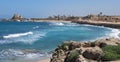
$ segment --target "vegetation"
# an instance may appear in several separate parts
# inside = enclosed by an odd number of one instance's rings
[[[69,46],[72,44],[70,43],[64,43],[59,46],[58,47],[63,50],[67,51]]]
[[[105,54],[104,55],[101,59],[104,61],[109,61],[116,60],[120,59],[120,45],[117,46],[113,45],[115,46],[109,45],[107,46],[102,48]]]
[[[95,47],[95,42],[91,42],[91,47]]]
[[[74,52],[70,52],[65,60],[65,62],[76,62],[76,60],[79,56],[79,52],[77,51],[72,51]]]

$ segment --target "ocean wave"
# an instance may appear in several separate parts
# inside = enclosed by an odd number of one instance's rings
[[[106,29],[112,30],[110,32],[106,32],[105,36],[101,37],[98,38],[94,40],[94,41],[98,39],[111,38],[120,38],[119,33],[120,35],[120,30],[119,29],[109,28],[107,27]]]
[[[61,26],[80,26],[80,24],[68,22],[50,22],[50,25]]]
[[[87,24],[81,24],[81,25],[89,27],[94,27],[103,28],[110,29],[110,28],[102,26],[91,25]]]
[[[27,32],[25,33],[20,33],[14,34],[10,34],[6,36],[4,36],[2,37],[7,39],[8,38],[13,38],[23,36],[30,35],[34,33],[32,32]]]
[[[65,24],[61,22],[50,22],[50,25],[62,26]]]
[[[118,29],[112,29],[111,27],[111,33],[109,35],[110,37],[119,38],[120,38],[119,36],[120,32],[120,30]],[[109,27],[109,29],[110,29],[110,28]]]
[[[5,37],[6,36],[2,37],[5,39],[1,40],[0,39],[0,44],[4,44],[13,43],[21,42],[27,44],[31,44],[39,39],[44,37],[46,34],[45,32],[33,31],[34,32],[29,32],[22,34],[24,33],[20,34],[17,34],[9,35]]]

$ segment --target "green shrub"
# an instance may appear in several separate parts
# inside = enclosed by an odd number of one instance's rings
[[[66,56],[65,62],[76,62],[76,60],[79,56],[79,55],[78,51],[72,51],[74,52],[70,52],[67,57]]]
[[[119,55],[109,52],[105,52],[105,54],[102,58],[103,61],[107,61],[116,60],[119,58]]]
[[[72,43],[62,43],[59,47],[58,45],[59,48],[66,51],[68,49],[65,47],[70,47],[68,46]]]
[[[91,47],[95,47],[95,42],[91,42]]]
[[[102,48],[104,52],[104,55],[101,59],[104,61],[108,61],[120,59],[120,45],[117,46],[113,45],[115,46],[109,45],[107,46],[103,48]]]

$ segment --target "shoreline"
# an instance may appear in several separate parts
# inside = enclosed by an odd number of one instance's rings
[[[116,29],[120,31],[120,24],[115,24],[103,23],[94,23],[84,22],[80,23],[82,22],[77,22],[78,24],[85,24],[97,26],[102,26],[107,27],[111,29]],[[48,58],[44,59],[37,62],[50,62],[50,58]],[[118,40],[120,37],[120,32],[115,35],[119,37]],[[98,38],[94,40],[93,41],[101,39],[106,39],[104,38]],[[108,38],[113,38],[109,36],[110,37],[105,37]],[[76,22],[72,22],[72,23],[76,23]],[[53,22],[55,21],[50,21]],[[114,38],[116,38],[115,36]],[[60,21],[59,20],[59,22],[60,22]],[[114,34],[114,33],[113,32],[113,34]]]
[[[71,22],[73,21],[69,21],[61,20],[34,20],[29,22]]]
[[[92,25],[101,26],[113,28],[120,29],[120,22],[104,22],[98,21],[100,22],[96,21],[71,21],[74,23],[83,24],[87,24]]]

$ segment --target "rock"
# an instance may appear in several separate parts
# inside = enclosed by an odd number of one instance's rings
[[[99,60],[102,55],[103,55],[103,51],[98,47],[93,47],[95,48],[87,49],[87,50],[83,52],[83,56],[88,59],[97,60]]]
[[[56,58],[54,58],[49,61],[51,62],[63,62],[65,61],[61,61],[63,60]]]
[[[65,56],[66,58],[65,52],[61,49],[56,49],[52,56],[52,57],[50,62],[64,62]]]
[[[80,54],[82,54],[82,49],[80,48],[76,48],[75,51],[76,51]]]
[[[80,57],[76,59],[76,62],[89,62],[87,61],[86,61],[84,57],[81,55],[78,56]]]
[[[103,39],[97,40],[95,41],[95,45],[101,47],[101,48],[106,46],[109,45],[116,45],[120,44],[120,39],[112,38],[108,38],[110,39]]]
[[[84,47],[91,47],[91,43],[87,42],[85,42],[83,46]]]
[[[81,47],[81,43],[73,42],[69,45],[69,50],[72,50],[76,48],[80,48]]]
[[[102,50],[102,48],[108,45],[116,45],[120,44],[120,39],[110,38],[106,39],[100,39],[94,42],[77,42],[71,41],[73,42],[69,41],[71,42],[66,42],[61,45],[55,50],[53,54],[50,62],[97,62],[102,60],[100,60],[101,58],[104,54]]]

